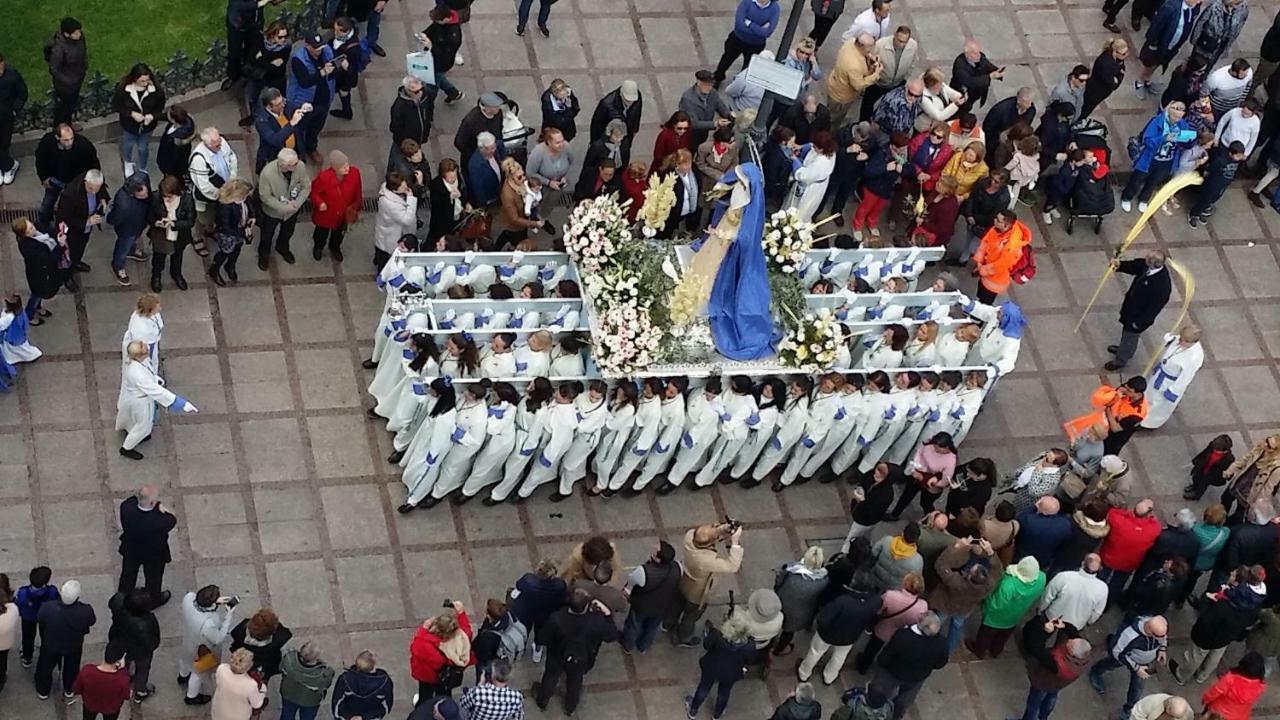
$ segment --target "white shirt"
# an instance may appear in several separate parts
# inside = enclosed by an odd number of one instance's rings
[[[1258,139],[1260,128],[1260,116],[1256,113],[1248,119],[1244,117],[1242,108],[1238,107],[1226,113],[1219,121],[1215,134],[1219,145],[1226,147],[1234,141],[1240,141],[1245,147],[1246,156],[1252,154]]]
[[[891,14],[887,14],[882,20],[876,20],[874,9],[868,8],[856,16],[851,26],[842,36],[843,40],[855,39],[860,33],[865,32],[869,34],[876,40],[891,34],[890,26]]]

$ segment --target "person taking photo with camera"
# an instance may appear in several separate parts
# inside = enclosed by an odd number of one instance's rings
[[[740,523],[730,518],[721,523],[703,525],[687,531],[683,543],[682,575],[679,584],[680,596],[668,625],[673,643],[682,647],[695,648],[701,646],[701,639],[696,636],[697,623],[704,612],[711,596],[717,574],[735,574],[741,567],[744,551],[740,543],[742,528]],[[727,554],[721,554],[718,547],[720,543],[727,543]]]

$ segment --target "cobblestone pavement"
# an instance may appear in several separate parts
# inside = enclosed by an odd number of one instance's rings
[[[202,407],[201,415],[163,420],[139,464],[118,458],[112,422],[119,369],[119,339],[140,286],[119,288],[107,269],[110,236],[93,238],[85,293],[52,300],[53,319],[32,333],[46,357],[24,368],[16,393],[0,397],[0,567],[17,580],[36,562],[51,564],[58,580],[77,577],[100,614],[86,657],[96,656],[108,630],[105,604],[117,570],[114,506],[142,482],[157,482],[180,520],[168,582],[176,595],[213,581],[244,599],[245,612],[269,602],[300,638],[317,638],[331,661],[349,662],[357,649],[374,647],[399,684],[398,718],[407,711],[411,690],[406,651],[413,627],[446,597],[466,598],[471,608],[503,589],[540,556],[560,557],[588,530],[618,537],[625,560],[640,560],[656,535],[675,541],[687,527],[727,514],[746,520],[747,562],[736,583],[739,596],[771,582],[771,570],[810,543],[844,536],[845,488],[812,484],[775,495],[766,487],[607,500],[581,498],[550,506],[543,495],[521,506],[438,508],[401,518],[394,511],[404,492],[386,457],[388,436],[362,414],[369,373],[360,369],[382,304],[368,272],[371,217],[350,233],[346,265],[302,259],[261,274],[246,256],[238,287],[212,287],[190,259],[190,292],[164,291],[165,369],[169,384]],[[1280,377],[1279,215],[1250,207],[1242,190],[1231,191],[1206,229],[1189,230],[1182,215],[1159,215],[1136,248],[1162,246],[1193,270],[1197,286],[1191,317],[1206,329],[1206,363],[1178,414],[1161,432],[1137,436],[1126,452],[1141,490],[1158,498],[1163,513],[1177,509],[1189,457],[1217,433],[1230,432],[1240,448],[1274,430]],[[507,90],[537,123],[537,95],[555,77],[565,78],[583,98],[583,125],[596,101],[626,77],[638,80],[646,102],[640,157],[697,69],[715,62],[732,17],[733,0],[562,0],[553,10],[551,39],[512,36],[511,0],[477,0],[464,51],[467,64],[450,74],[472,99],[481,87]],[[1031,285],[1015,290],[1032,323],[1019,362],[975,424],[962,456],[990,455],[1004,470],[1061,441],[1060,422],[1083,410],[1116,327],[1122,284],[1111,282],[1077,336],[1071,331],[1127,219],[1117,213],[1096,236],[1084,227],[1071,236],[1035,221],[1041,270]],[[1010,66],[999,95],[1030,83],[1041,95],[1076,62],[1091,62],[1104,38],[1095,2],[1028,0],[899,0],[893,20],[913,26],[928,62],[948,67],[967,33],[975,33],[995,62]],[[605,651],[592,675],[581,718],[679,718],[683,696],[695,683],[696,654],[660,643],[648,657]],[[392,3],[382,34],[390,58],[372,63],[354,121],[329,120],[324,147],[344,149],[362,167],[369,195],[387,152],[386,117],[400,77],[398,61],[413,31],[426,26],[426,2]],[[994,720],[1019,712],[1026,685],[1017,654],[976,663],[962,650],[957,660],[932,677],[913,711],[923,718]],[[147,718],[189,718],[172,678],[178,626],[176,601],[160,611],[165,638],[154,668],[159,694],[132,713]],[[763,717],[791,689],[797,655],[780,661],[765,683],[752,678],[737,685],[727,718]],[[76,717],[56,700],[39,701],[13,658],[0,717]],[[1117,150],[1151,111],[1126,86],[1103,111]],[[1113,718],[1122,699],[1117,688],[1103,702],[1081,681],[1064,693],[1059,712]],[[247,166],[255,140],[236,129],[239,110],[229,102],[198,116],[224,129]],[[39,201],[28,157],[18,183],[0,190],[3,208],[30,208]],[[465,109],[438,105],[432,158],[452,154],[452,133]],[[1239,46],[1253,55],[1276,7],[1274,1],[1254,9]],[[0,283],[26,291],[16,248],[9,241],[0,246]],[[1190,616],[1174,617],[1175,652],[1185,642]],[[1280,711],[1280,694],[1264,698],[1264,715]],[[535,671],[522,661],[517,679],[526,689]],[[829,714],[837,688],[819,689]],[[1174,323],[1178,297],[1156,327]],[[108,182],[118,187],[120,167],[109,161]],[[310,226],[300,226],[296,249],[305,248]],[[836,32],[847,26],[860,3],[853,2]],[[821,54],[826,67],[834,57],[835,40]],[[842,685],[863,680],[847,668]],[[115,157],[115,146],[101,146],[103,160]]]

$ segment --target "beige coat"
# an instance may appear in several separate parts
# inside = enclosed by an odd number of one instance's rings
[[[868,60],[858,48],[855,40],[851,39],[845,42],[839,50],[835,63],[828,77],[827,88],[828,99],[832,103],[853,103],[871,85],[878,81],[883,71],[883,66],[878,67],[874,72],[870,70]]]
[[[239,675],[233,672],[227,663],[222,663],[216,670],[216,687],[211,704],[211,720],[250,720],[254,710],[262,708],[266,698],[264,690],[253,677],[247,674]]]
[[[717,162],[713,149],[714,139],[710,137],[697,147],[694,157],[695,166],[702,177],[702,189],[709,192],[728,170],[738,164],[739,152],[737,143],[733,144]]]
[[[3,606],[4,613],[0,613],[0,652],[9,650],[16,646],[19,635],[18,630],[20,626],[19,612],[16,604],[9,602]]]
[[[570,555],[561,569],[560,576],[569,584],[573,584],[577,580],[582,579],[591,580],[594,573],[594,566],[588,568],[583,556],[583,543],[578,543],[571,551]],[[624,568],[615,543],[609,543],[613,549],[612,565],[614,569],[613,580],[612,584],[619,585],[625,576]]]
[[[918,44],[915,38],[910,38],[899,56],[895,51],[893,34],[882,38],[876,42],[876,52],[881,62],[882,70],[876,84],[884,88],[891,89],[904,82],[912,73],[918,49]]]
[[[1270,498],[1280,490],[1280,435],[1273,435],[1260,442],[1255,444],[1245,456],[1236,459],[1224,472],[1224,477],[1232,481],[1253,465],[1257,464],[1257,473],[1248,491],[1245,504],[1250,507],[1263,498]],[[1239,494],[1234,487],[1237,483],[1231,482],[1232,490]]]
[[[713,590],[716,574],[735,574],[739,569],[743,559],[744,549],[739,545],[734,545],[729,548],[728,557],[722,557],[714,546],[709,548],[699,548],[694,543],[695,530],[691,529],[686,534],[683,541],[682,572],[679,587],[681,594],[686,601],[698,605],[706,605]]]

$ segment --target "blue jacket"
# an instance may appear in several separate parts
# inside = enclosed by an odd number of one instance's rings
[[[332,46],[325,44],[318,59],[313,59],[308,52],[306,43],[300,43],[290,59],[286,94],[289,104],[300,105],[304,102],[313,102],[318,105],[326,106],[331,103],[335,94],[336,81],[334,72],[322,78],[319,72],[324,64],[335,61]],[[317,97],[317,87],[322,80],[327,88],[327,97],[321,98],[322,102],[315,102]]]
[[[498,201],[502,182],[500,175],[493,172],[488,162],[481,153],[475,151],[467,161],[465,189],[469,192],[468,198],[473,207],[482,208],[490,205]],[[495,156],[495,160],[500,164],[503,158],[502,144],[498,143],[498,151]]]
[[[541,625],[547,621],[551,614],[564,604],[567,596],[567,586],[563,579],[556,577],[547,579],[541,578],[533,573],[526,573],[516,582],[515,589],[519,593],[513,600],[509,608],[510,614],[528,628]]]
[[[35,621],[40,607],[46,602],[59,600],[60,595],[57,587],[51,583],[39,588],[29,585],[25,585],[19,588],[16,593],[15,602],[18,607],[21,620]]]
[[[1020,527],[1016,538],[1015,557],[1019,559],[1029,556],[1034,556],[1044,569],[1049,567],[1058,549],[1072,537],[1072,521],[1069,515],[1061,513],[1050,516],[1041,515],[1034,507],[1020,514],[1017,519]]]
[[[1194,135],[1188,140],[1181,142],[1167,139],[1169,133],[1191,133],[1185,117],[1174,124],[1170,124],[1163,109],[1147,123],[1142,132],[1143,150],[1133,164],[1134,171],[1148,172],[1153,162],[1170,162],[1176,164],[1182,145],[1194,140]]]
[[[286,122],[285,126],[280,126],[276,118],[265,106],[259,105],[253,116],[255,130],[259,138],[258,147],[255,158],[255,172],[259,174],[266,164],[275,159],[280,150],[284,147],[290,135],[295,135],[295,148],[301,148],[300,137],[296,135],[296,127]],[[300,105],[286,101],[283,113],[286,117],[291,117]]]
[[[128,191],[127,186],[122,186],[116,193],[113,200],[111,210],[105,220],[112,226],[119,237],[129,237],[136,238],[146,230],[149,211],[151,202],[150,198],[142,200],[136,198]]]
[[[900,171],[888,171],[886,167],[893,158],[890,146],[886,145],[876,147],[874,152],[870,153],[864,169],[863,180],[863,186],[881,198],[891,198],[895,184],[898,182]]]
[[[1183,0],[1166,0],[1160,7],[1153,18],[1145,37],[1145,45],[1170,53],[1175,52],[1191,36],[1191,30],[1200,14],[1203,6],[1199,5],[1191,9],[1191,16],[1188,22],[1184,23],[1181,34],[1175,41],[1175,37],[1184,3]]]
[[[735,15],[733,33],[745,43],[753,45],[763,45],[776,28],[780,15],[780,5],[776,2],[771,1],[768,6],[762,7],[754,0],[741,0]]]

